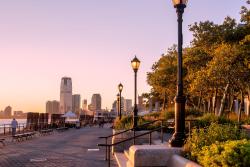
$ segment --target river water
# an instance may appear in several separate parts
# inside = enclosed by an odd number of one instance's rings
[[[0,119],[0,125],[7,124],[11,124],[12,119]],[[18,123],[26,123],[26,119],[16,119]]]
[[[0,134],[4,133],[4,129],[5,129],[5,133],[7,133],[8,135],[9,131],[11,131],[11,128],[8,128],[11,126],[8,124],[11,124],[12,119],[0,119]],[[22,124],[24,124],[25,123],[26,125],[26,120],[28,119],[16,119],[19,125]],[[22,125],[20,130],[22,130],[23,125]]]

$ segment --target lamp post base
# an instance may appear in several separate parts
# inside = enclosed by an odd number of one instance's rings
[[[170,145],[173,147],[182,147],[184,143],[186,137],[185,132],[185,104],[186,100],[185,96],[181,96],[176,96],[175,101],[175,132],[172,137],[169,141]]]
[[[170,145],[173,147],[182,147],[184,145],[185,137],[185,133],[183,133],[175,132],[172,137],[169,141]]]

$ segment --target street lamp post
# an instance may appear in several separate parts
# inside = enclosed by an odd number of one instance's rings
[[[123,89],[123,85],[121,83],[118,85],[119,95],[119,100],[120,98],[119,103],[119,119],[121,119],[122,114],[121,110],[122,110],[121,100],[122,101],[121,93]]]
[[[140,64],[140,63],[139,59],[135,56],[135,58],[131,61],[131,65],[134,71],[135,76],[134,79],[135,88],[134,89],[134,104],[133,119],[133,128],[137,127],[138,115],[137,100],[137,72],[139,68]]]
[[[182,61],[182,46],[183,42],[182,29],[182,20],[183,22],[182,16],[184,12],[184,7],[185,9],[188,0],[172,0],[177,13],[178,19],[178,55],[177,74],[177,94],[175,98],[175,132],[169,142],[172,147],[182,147],[184,143],[185,137],[185,105],[186,99],[184,95],[183,94],[183,81],[182,74],[183,76]]]
[[[120,111],[119,113],[120,108],[120,106],[119,108],[120,102],[119,103],[120,99],[120,96],[118,92],[117,97],[117,116],[120,117]]]

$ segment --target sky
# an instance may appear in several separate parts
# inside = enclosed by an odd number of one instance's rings
[[[125,98],[133,99],[134,85],[134,74],[130,64],[135,55],[140,59],[141,65],[138,74],[138,93],[149,92],[150,88],[146,82],[146,76],[152,66],[168,48],[177,43],[177,16],[171,0],[21,0],[0,0],[0,111],[9,105],[15,110],[21,110],[25,112],[45,112],[45,104],[47,100],[60,100],[60,82],[62,77],[66,76],[72,78],[74,94],[81,94],[81,98],[90,101],[92,94],[100,93],[102,97],[102,107],[110,109],[118,91],[117,87],[120,82],[124,85],[122,94]],[[246,0],[190,0],[184,13],[183,30],[184,46],[188,46],[192,38],[192,33],[188,31],[188,25],[201,21],[209,20],[221,24],[226,16],[231,16],[239,22],[241,5],[245,5]]]

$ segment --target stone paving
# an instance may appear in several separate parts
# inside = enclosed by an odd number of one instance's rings
[[[98,151],[88,151],[88,149],[98,149],[97,144],[100,143],[104,143],[104,139],[100,139],[97,137],[108,135],[112,133],[112,129],[108,128],[88,127],[78,129],[71,129],[67,131],[59,133],[57,132],[51,135],[45,136],[37,136],[34,138],[26,141],[18,142],[13,142],[7,141],[7,145],[3,147],[0,146],[0,167],[103,167],[108,166],[108,162],[104,160],[105,156],[105,151],[103,147]],[[110,166],[117,166],[115,161],[113,159]]]

